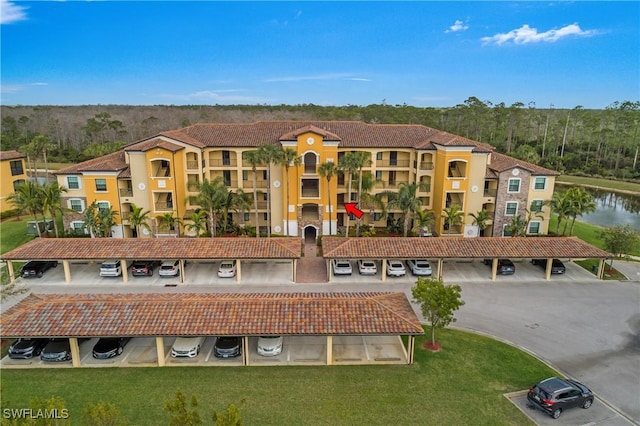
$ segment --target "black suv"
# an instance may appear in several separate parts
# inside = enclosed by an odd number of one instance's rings
[[[566,270],[565,266],[561,260],[553,258],[552,265],[551,274],[564,274]],[[532,264],[536,265],[542,268],[542,269],[546,269],[547,259],[532,259]]]
[[[45,272],[49,269],[57,266],[57,261],[29,261],[22,267],[21,272],[21,276],[25,278],[37,277],[41,278]]]
[[[545,412],[555,419],[559,417],[565,409],[576,407],[580,407],[586,409],[590,407],[594,400],[593,392],[584,385],[574,380],[553,377],[542,381],[533,387],[529,389],[527,397],[530,406],[532,406]]]
[[[515,266],[511,260],[507,259],[498,259],[497,274],[501,274],[508,275],[515,273]],[[484,259],[483,262],[485,265],[492,266],[492,259]]]
[[[133,263],[130,269],[132,275],[137,276],[152,276],[154,272],[154,268],[160,264],[158,261],[142,260],[137,260],[133,262]]]
[[[236,336],[221,336],[216,339],[214,346],[214,355],[219,358],[230,358],[239,356],[241,353],[241,338]]]

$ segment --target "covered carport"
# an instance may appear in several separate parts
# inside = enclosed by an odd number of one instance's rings
[[[609,253],[597,248],[575,237],[479,237],[475,238],[453,237],[368,237],[358,238],[328,237],[322,239],[323,257],[326,261],[329,280],[332,281],[332,269],[330,263],[332,259],[360,259],[381,260],[382,267],[381,280],[386,281],[386,259],[436,259],[437,263],[433,276],[443,278],[443,261],[454,259],[493,259],[491,278],[496,280],[497,258],[519,259],[547,259],[545,279],[550,280],[552,258],[589,259],[599,259],[597,278],[602,278],[605,260],[613,256]]]
[[[63,238],[38,238],[0,256],[7,263],[11,282],[15,282],[15,276],[12,265],[13,261],[41,260],[62,261],[64,272],[65,282],[70,283],[72,279],[71,265],[75,262],[98,262],[106,260],[120,260],[122,267],[122,281],[126,284],[129,280],[129,267],[134,260],[151,260],[180,259],[179,283],[187,282],[188,269],[185,269],[185,262],[211,260],[236,260],[237,268],[236,281],[241,282],[243,262],[262,261],[278,261],[289,260],[291,264],[291,281],[295,283],[297,261],[301,256],[302,241],[298,238],[287,238],[276,238]]]
[[[81,361],[78,339],[101,337],[139,337],[155,339],[155,356],[150,359],[158,366],[166,365],[168,347],[165,340],[177,336],[242,336],[242,358],[238,365],[268,365],[255,361],[250,340],[263,335],[285,336],[297,345],[295,351],[299,352],[290,364],[315,364],[324,365],[347,364],[412,364],[413,360],[415,336],[424,334],[422,326],[404,293],[371,292],[367,293],[173,293],[87,294],[32,294],[3,314],[0,322],[1,338],[69,338],[72,357],[71,364],[75,367],[86,366]],[[19,367],[20,363],[7,363],[3,362],[3,368]],[[305,348],[305,344],[314,344],[314,348]]]

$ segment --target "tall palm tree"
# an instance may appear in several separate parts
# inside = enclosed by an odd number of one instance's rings
[[[83,212],[84,219],[83,220],[85,226],[89,232],[92,238],[100,237],[100,227],[97,218],[97,202],[93,201],[89,206],[87,206]]]
[[[450,234],[453,227],[458,226],[462,224],[464,215],[464,210],[463,212],[458,205],[454,205],[450,207],[443,209],[445,223],[447,226],[447,234]]]
[[[206,211],[201,209],[197,209],[197,210],[188,214],[185,219],[189,222],[185,227],[187,229],[191,231],[195,231],[197,237],[199,237],[202,232],[206,230],[206,222],[207,220],[206,215]]]
[[[373,194],[371,193],[376,183],[381,182],[379,179],[375,179],[373,175],[369,172],[365,172],[359,178],[358,186],[360,187],[361,210],[369,209],[370,217],[372,221],[374,221],[375,209],[378,208],[382,210],[383,216],[386,211],[386,206],[383,199],[386,194],[378,193],[380,194]]]
[[[148,210],[144,211],[142,207],[138,207],[136,204],[132,203],[130,208],[131,210],[128,217],[129,223],[134,232],[134,237],[139,237],[141,229],[147,229],[148,231],[152,230],[148,222],[149,221],[151,212]]]
[[[334,162],[325,162],[319,165],[318,170],[319,175],[327,180],[327,188],[328,196],[327,201],[329,208],[329,235],[332,235],[333,233],[331,225],[332,221],[332,216],[333,208],[332,204],[330,187],[332,178],[337,174],[337,168]]]
[[[356,151],[354,154],[356,159],[355,161],[358,167],[358,189],[357,198],[358,208],[361,208],[362,198],[363,171],[363,167],[371,164],[371,153],[364,151]],[[356,235],[359,236],[360,234],[360,221],[359,217],[356,221]]]
[[[120,212],[113,210],[112,206],[104,209],[97,209],[97,216],[96,220],[99,225],[100,235],[104,237],[111,237],[111,229],[116,223],[116,217]]]
[[[267,219],[268,223],[267,236],[271,237],[271,225],[272,227],[271,218],[271,166],[280,164],[282,156],[282,148],[272,144],[267,143],[260,146],[258,149],[259,154],[263,161],[267,166]]]
[[[572,187],[567,190],[567,196],[570,202],[569,216],[572,220],[570,230],[570,237],[573,233],[574,225],[577,217],[586,214],[595,212],[596,208],[596,204],[591,194],[583,187]]]
[[[491,220],[491,216],[487,210],[483,208],[475,214],[471,213],[470,215],[473,219],[472,224],[478,227],[480,236],[484,236],[484,232],[488,226],[488,221]]]
[[[56,238],[59,238],[59,233],[57,221],[58,212],[59,213],[70,210],[63,207],[61,201],[61,197],[63,193],[67,192],[66,188],[62,187],[56,182],[52,182],[46,184],[40,188],[42,197],[43,211],[51,216],[53,222]]]
[[[285,210],[286,224],[286,231],[285,235],[289,236],[289,214],[288,210],[290,201],[289,186],[289,169],[292,165],[297,168],[301,163],[301,159],[296,150],[290,148],[286,148],[282,150],[280,160],[280,164],[284,166],[285,170],[286,196],[286,206]]]
[[[159,223],[160,227],[169,231],[176,229],[177,232],[177,236],[180,237],[180,228],[183,224],[182,220],[178,217],[174,216],[174,212],[168,212],[163,214],[156,217],[156,218]]]
[[[245,192],[240,188],[238,188],[235,193],[232,194],[232,198],[231,207],[234,211],[238,213],[240,218],[239,224],[244,225],[244,213],[250,211],[251,207],[251,195]]]
[[[228,191],[221,176],[217,176],[212,182],[205,179],[200,183],[196,183],[199,193],[196,197],[196,202],[203,210],[207,211],[208,215],[211,237],[214,238],[216,234],[216,231],[218,215],[223,209],[227,203]]]
[[[349,152],[339,159],[338,168],[339,172],[344,175],[347,180],[348,184],[347,202],[351,202],[352,185],[353,177],[354,173],[359,170],[359,163],[360,159],[359,154],[356,154],[356,152]],[[346,220],[347,223],[345,237],[349,236],[350,219],[350,215],[347,213]]]
[[[557,193],[554,193],[551,202],[551,208],[552,212],[556,213],[558,217],[556,228],[556,235],[559,235],[559,231],[562,221],[570,215],[571,211],[570,212],[571,207],[570,198],[566,192],[561,192]],[[565,226],[566,229],[566,223]]]
[[[9,201],[20,211],[27,212],[33,216],[38,236],[41,237],[41,231],[38,222],[37,214],[43,214],[44,211],[42,198],[41,187],[37,182],[27,181],[16,187],[15,192],[8,197]]]
[[[250,151],[243,152],[244,159],[248,162],[252,169],[253,179],[253,191],[254,207],[255,215],[256,237],[259,238],[260,236],[260,232],[258,206],[257,196],[258,192],[257,187],[257,167],[263,164],[263,161],[258,150],[254,150]]]
[[[422,203],[421,199],[417,195],[417,190],[426,190],[426,184],[422,183],[414,183],[410,184],[402,182],[399,186],[398,192],[389,200],[389,206],[401,210],[403,217],[403,223],[404,237],[407,237],[410,223],[412,217],[411,213],[421,210]]]

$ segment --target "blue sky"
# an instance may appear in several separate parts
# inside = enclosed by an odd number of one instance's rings
[[[276,104],[361,105],[380,103],[422,106],[455,106],[472,96],[495,103],[534,102],[537,107],[574,108],[603,108],[615,101],[640,100],[640,2],[169,2],[129,2],[85,1],[28,2],[0,0],[1,21],[1,101],[2,105],[159,104]]]

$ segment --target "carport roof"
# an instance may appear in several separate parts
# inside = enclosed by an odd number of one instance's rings
[[[32,294],[5,312],[0,319],[1,337],[76,337],[147,336],[284,335],[414,335],[423,334],[423,328],[404,293],[367,292],[363,293],[252,293],[248,294],[226,293],[77,294]]]
[[[137,259],[157,260],[170,259],[296,259],[301,257],[301,240],[297,238],[222,238],[39,238],[34,240],[0,256],[4,260],[72,260]]]
[[[572,258],[610,258],[611,254],[595,247],[575,237],[482,237],[474,238],[452,237],[376,237],[356,238],[331,237],[324,236],[322,240],[323,257],[330,259],[357,259],[364,258],[375,259],[398,258],[406,259],[417,258]]]

